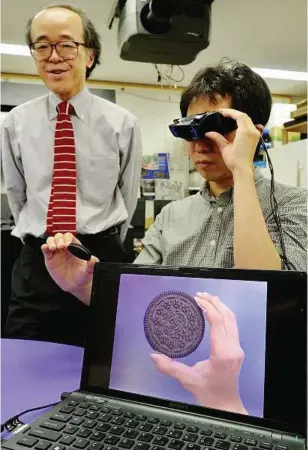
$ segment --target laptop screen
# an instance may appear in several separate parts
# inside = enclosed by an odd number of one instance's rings
[[[103,265],[96,275],[96,286],[94,290],[91,322],[94,326],[90,332],[83,382],[88,390],[102,391],[127,398],[153,400],[176,407],[182,404],[205,408],[217,414],[239,414],[248,418],[259,418],[296,427],[302,421],[305,407],[305,373],[302,362],[305,358],[305,333],[304,316],[305,274],[284,273],[219,270],[201,271],[190,269],[191,273],[176,270],[130,267],[119,272],[119,267],[105,270],[107,265]]]

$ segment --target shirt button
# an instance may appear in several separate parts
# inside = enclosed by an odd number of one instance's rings
[[[214,246],[216,242],[214,241],[216,240],[212,240],[210,243],[211,246]]]
[[[224,208],[218,207],[217,210],[220,214],[221,213],[223,209]]]
[[[84,115],[82,115],[80,116],[81,120],[84,120]]]

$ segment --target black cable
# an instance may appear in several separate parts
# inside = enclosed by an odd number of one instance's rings
[[[24,423],[20,421],[20,416],[24,415],[31,412],[56,406],[59,402],[54,402],[56,403],[53,403],[25,410],[20,413],[19,414],[12,417],[2,424],[1,425],[1,434],[5,429],[10,432],[16,428],[19,424],[23,424]]]
[[[281,221],[279,213],[279,207],[275,195],[275,187],[274,174],[274,170],[271,159],[268,152],[266,145],[262,137],[261,138],[261,142],[268,161],[268,163],[271,175],[270,203],[273,217],[276,224],[279,235],[280,243],[282,252],[282,256],[283,264],[288,270],[292,270],[291,265],[287,258],[286,251],[283,234],[283,230],[281,225]]]

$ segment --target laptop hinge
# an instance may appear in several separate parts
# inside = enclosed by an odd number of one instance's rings
[[[108,401],[104,399],[103,400],[102,396],[96,395],[83,391],[75,391],[67,395],[71,398],[75,400],[89,401],[93,401],[99,403],[105,403]],[[66,398],[67,398],[66,392],[61,395],[61,399]]]

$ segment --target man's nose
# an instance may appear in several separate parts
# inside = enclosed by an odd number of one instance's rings
[[[53,47],[51,57],[50,55],[49,61],[53,62],[57,62],[62,61],[62,58],[59,56],[55,47]]]
[[[195,144],[195,151],[199,153],[209,153],[213,151],[211,142],[208,138],[204,138],[204,139],[197,140]]]

